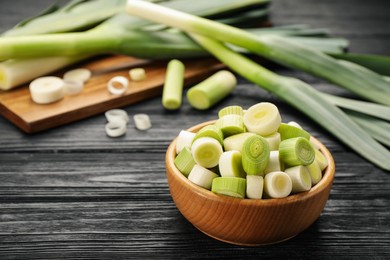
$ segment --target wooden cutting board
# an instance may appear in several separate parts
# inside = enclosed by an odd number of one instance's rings
[[[72,96],[66,96],[60,101],[50,104],[41,105],[33,102],[30,95],[28,84],[17,88],[13,90],[0,92],[0,113],[26,133],[33,133],[69,123],[101,113],[110,109],[122,107],[131,104],[156,96],[161,95],[166,71],[167,61],[158,61],[150,62],[126,56],[109,56],[89,61],[74,66],[74,68],[89,68],[92,72],[92,78],[85,84],[84,89],[80,94]],[[215,71],[224,67],[221,63],[211,58],[195,59],[182,60],[186,67],[185,74],[185,85],[188,86],[204,79]],[[120,96],[110,94],[107,89],[107,82],[114,76],[124,76],[129,78],[128,70],[133,67],[141,67],[145,69],[147,76],[145,80],[137,82],[130,81],[129,87],[126,93]],[[59,73],[53,74],[61,77],[64,71],[60,71]]]

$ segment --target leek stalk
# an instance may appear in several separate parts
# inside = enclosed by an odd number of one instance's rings
[[[390,85],[379,75],[363,67],[358,71],[321,52],[293,42],[284,37],[270,36],[265,35],[261,37],[257,37],[249,33],[237,28],[168,8],[143,1],[128,0],[126,7],[127,13],[141,17],[170,26],[178,28],[187,32],[195,33],[214,38],[220,41],[227,42],[241,47],[281,64],[301,70],[326,79],[355,93],[367,99],[390,106]],[[366,86],[370,86],[369,90]]]
[[[379,167],[390,172],[390,152],[375,140],[353,121],[340,109],[326,100],[322,94],[303,81],[293,78],[278,75],[270,71],[251,60],[231,50],[223,44],[212,39],[203,36],[190,34],[197,42],[234,71],[250,81],[260,86],[288,103],[298,109],[331,133],[356,152]]]

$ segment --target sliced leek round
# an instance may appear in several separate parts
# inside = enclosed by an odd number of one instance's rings
[[[242,164],[245,171],[248,175],[263,175],[263,172],[268,163],[270,151],[268,143],[264,138],[258,135],[255,135],[248,138],[244,143],[242,151]]]
[[[312,145],[310,141],[302,137],[293,138],[287,139],[281,142],[279,146],[279,156],[282,161],[288,166],[294,166],[301,165],[305,166],[310,164],[314,161],[315,157],[315,150]]]
[[[206,189],[210,190],[211,188],[212,183],[213,179],[219,177],[217,174],[197,164],[195,164],[192,169],[188,176],[188,179],[195,184]]]
[[[246,178],[246,197],[250,199],[261,199],[263,194],[263,190],[264,182],[263,176],[253,175],[247,175]]]
[[[223,152],[222,146],[216,139],[209,137],[201,137],[193,142],[191,149],[192,154],[194,159],[196,163],[206,168],[210,168],[214,167],[218,165],[219,159]]]
[[[301,166],[296,166],[289,168],[285,169],[285,173],[288,174],[291,179],[292,183],[292,193],[296,193],[310,190],[311,186],[312,186],[310,174],[306,167],[299,165]]]
[[[46,77],[41,77],[34,80],[30,83],[29,88],[32,100],[36,103],[41,104],[47,104],[55,102],[63,98],[64,96],[64,82],[61,78],[52,76],[44,76]]]
[[[282,198],[286,197],[291,193],[292,189],[292,182],[290,177],[285,172],[279,171],[275,171],[277,172],[271,172],[265,175],[264,180],[264,193],[265,197],[270,198]]]
[[[246,190],[246,179],[237,177],[218,177],[213,179],[212,186],[212,192],[223,195],[239,198],[245,198]]]
[[[281,122],[281,117],[278,108],[274,104],[266,102],[262,102],[248,108],[244,115],[244,122],[245,126],[249,132],[252,132],[264,136],[269,135],[277,131]]]
[[[227,151],[225,152],[220,156],[218,166],[219,164],[219,171],[221,176],[224,177],[238,177],[245,178],[246,175],[244,170],[242,166],[242,157],[240,152],[238,151],[233,150],[231,151]]]

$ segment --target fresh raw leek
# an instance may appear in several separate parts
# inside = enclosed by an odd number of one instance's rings
[[[2,34],[0,42],[7,38],[6,42],[12,43],[13,39],[20,44],[20,40],[28,40],[21,44],[16,55],[7,54],[0,59],[12,58],[12,62],[2,62],[0,69],[0,89],[9,89],[40,76],[87,58],[94,54],[111,53],[114,47],[118,53],[122,52],[120,46],[115,46],[122,35],[126,35],[129,30],[130,37],[122,37],[124,46],[134,41],[139,43],[145,33],[138,34],[138,40],[133,37],[132,31],[141,28],[155,28],[152,22],[123,14],[125,1],[97,0],[92,1],[76,0],[61,8],[56,6],[38,17],[32,18],[22,22],[10,30]],[[237,16],[235,20],[225,21],[234,23],[239,22],[241,16],[254,7],[265,12],[261,15],[265,16],[268,12],[266,4],[271,0],[249,0],[241,1],[235,0],[213,1],[200,0],[195,3],[183,0],[171,0],[169,1],[155,1],[175,9],[186,11],[197,15],[222,19],[226,17]],[[169,34],[160,34],[160,36],[147,37],[143,40],[150,43],[149,47],[156,49],[147,58],[159,58],[154,54],[166,53],[163,58],[184,57],[187,53],[191,56],[203,56],[207,54],[185,36],[173,37]],[[100,35],[100,43],[104,42],[106,48],[99,53],[95,53],[101,46],[85,52],[85,48],[78,49],[71,46],[72,42],[76,45],[87,43],[88,37],[95,38]],[[62,58],[41,58],[48,55],[65,55],[73,52],[77,56]],[[37,51],[36,59],[31,59],[32,55],[29,43],[31,38],[35,43],[34,50]],[[28,73],[20,73],[14,75],[15,68],[26,68],[18,71],[28,71]],[[63,35],[54,37],[54,42],[48,43],[53,33]],[[17,39],[11,36],[26,36],[30,37]],[[140,45],[132,51],[135,57]],[[103,38],[115,38],[111,43]],[[33,37],[34,34],[45,34],[37,38]],[[81,34],[82,29],[88,29],[85,34]],[[67,42],[60,41],[63,37],[67,38]],[[177,48],[168,47],[177,44]],[[80,33],[63,33],[77,31]],[[166,27],[158,26],[158,30]],[[6,51],[5,46],[0,52]],[[51,48],[58,49],[57,53]],[[91,46],[97,45],[91,42]],[[138,54],[142,56],[142,51]],[[154,37],[156,41],[152,42]],[[52,47],[47,49],[48,45]]]
[[[143,1],[128,0],[126,7],[127,13],[178,28],[187,32],[196,33],[241,47],[281,64],[308,72],[314,75],[319,76],[339,85],[367,99],[390,106],[390,84],[384,80],[381,76],[363,67],[358,71],[319,51],[294,42],[284,37],[264,35],[259,37],[237,28],[161,6]]]
[[[192,34],[192,36],[201,45],[230,68],[245,78],[279,97],[308,116],[362,156],[383,169],[390,171],[390,152],[375,140],[353,121],[340,109],[326,100],[321,93],[302,81],[297,79],[278,75],[270,71],[251,60],[231,50],[220,42],[201,36]]]
[[[273,54],[273,48],[265,44],[249,34],[239,29],[220,24],[204,19],[165,8],[129,0],[127,4],[127,12],[149,19],[182,29],[188,32],[197,32],[211,38],[193,34],[190,35],[204,48],[233,70],[245,78],[255,83],[284,100],[307,115],[365,158],[383,169],[390,171],[390,151],[375,140],[353,121],[340,109],[326,100],[318,91],[302,81],[292,78],[277,75],[238,53],[234,52],[222,43],[212,39],[216,38],[260,53],[264,50],[268,50],[268,54]],[[367,86],[367,80],[364,75],[348,66],[344,66],[335,60],[318,52],[313,49],[309,49],[297,44],[299,50],[303,51],[297,59],[302,65],[307,64],[311,67],[319,69],[324,64],[331,67],[327,72],[331,72],[338,80],[343,79],[340,83],[346,83],[350,88],[364,90]],[[381,93],[377,101],[390,105],[390,95],[386,95],[385,89],[389,90],[389,84],[378,75],[373,80],[369,86],[376,86],[374,93]],[[303,60],[311,54],[319,56],[314,66],[309,62]],[[355,77],[353,81],[357,85],[352,86],[344,78]],[[355,82],[357,78],[363,82]],[[269,56],[266,51],[264,51],[265,56]],[[340,69],[334,71],[334,67]],[[290,46],[287,44],[282,47]],[[379,84],[375,84],[378,80]]]

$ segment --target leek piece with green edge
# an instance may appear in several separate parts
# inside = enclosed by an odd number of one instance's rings
[[[175,110],[179,109],[182,103],[182,96],[184,81],[184,75],[185,65],[180,61],[175,59],[168,62],[165,80],[163,88],[162,99],[162,103],[165,108],[171,110]]]
[[[223,44],[215,40],[198,35],[190,34],[196,41],[232,70],[248,80],[256,84],[285,101],[305,114],[331,133],[354,151],[384,170],[390,171],[390,152],[383,146],[375,140],[340,109],[326,100],[319,91],[302,81],[294,78],[278,75],[270,71],[244,56],[231,50]]]
[[[279,132],[275,132],[269,135],[263,136],[267,141],[269,145],[271,151],[278,150],[280,142],[281,142],[281,137]]]
[[[224,98],[234,90],[237,84],[236,78],[231,72],[226,70],[222,70],[217,72],[211,76],[194,86],[189,89],[187,93],[187,98],[189,102],[192,107],[201,110],[205,110],[209,108]]]
[[[223,138],[224,140],[223,132],[215,125],[208,125],[203,127],[196,133],[196,134],[193,140],[193,142],[199,138],[206,137],[210,137],[216,139],[222,146],[223,144]]]
[[[212,186],[212,192],[216,193],[217,194],[229,196],[237,198],[245,198],[246,190],[246,179],[238,177],[218,177],[213,179]]]
[[[218,113],[218,117],[220,118],[226,115],[235,114],[241,116],[245,115],[244,114],[242,107],[238,106],[229,106],[222,108]]]
[[[262,137],[258,135],[255,135],[250,137],[244,142],[242,150],[242,163],[244,171],[249,175],[264,175],[264,170],[268,164],[270,153],[268,142]]]
[[[292,184],[292,193],[296,193],[310,190],[310,189],[312,185],[311,181],[311,177],[307,167],[300,165],[299,166],[295,166],[290,168],[285,169],[285,173],[291,178]]]
[[[219,159],[223,152],[223,149],[221,144],[216,139],[209,137],[201,137],[194,141],[191,147],[191,149],[192,155],[196,163],[206,168],[210,168],[214,167],[218,165]]]
[[[305,166],[311,164],[314,160],[315,156],[315,152],[313,147],[311,143],[306,139],[302,137],[295,137],[297,138],[292,138],[284,140],[280,143],[279,148],[279,155],[281,160],[288,166],[294,166],[301,165]]]
[[[280,158],[279,160],[279,151],[275,150],[274,151],[270,151],[270,154],[268,163],[265,169],[264,168],[264,173],[266,174],[270,172],[279,171],[281,171],[282,170]]]
[[[242,148],[245,141],[250,137],[255,135],[254,133],[244,132],[245,133],[236,134],[225,138],[223,142],[223,144],[225,151],[236,150],[242,152]]]
[[[312,186],[316,185],[321,179],[322,177],[322,172],[321,168],[317,162],[316,159],[313,163],[307,166],[306,167],[310,175],[311,179]]]
[[[291,138],[300,137],[302,137],[308,140],[310,140],[310,133],[309,133],[301,128],[296,127],[292,125],[284,123],[281,123],[279,127],[278,132],[280,133],[281,141]]]
[[[267,102],[262,102],[252,106],[248,108],[244,115],[244,124],[248,131],[264,136],[269,135],[277,131],[280,125],[281,121],[281,117],[278,108],[274,104]]]
[[[225,138],[226,137],[227,137],[245,132],[245,128],[243,118],[242,116],[231,114],[232,115],[227,115],[220,118],[219,118],[215,124],[222,132]]]
[[[196,163],[193,158],[192,154],[189,148],[188,147],[184,147],[176,157],[174,161],[174,163],[175,165],[182,174],[187,177]]]
[[[190,149],[194,138],[196,134],[192,132],[185,130],[181,130],[176,140],[176,154],[180,153],[183,148],[186,147]]]
[[[245,178],[246,175],[242,165],[242,156],[240,152],[235,150],[231,150],[233,151],[229,151],[223,152],[219,159],[219,164],[218,162],[220,175],[223,177],[238,177]]]
[[[315,160],[319,166],[322,172],[328,165],[328,161],[327,159],[320,150],[315,149]]]
[[[178,28],[187,32],[200,34],[206,36],[242,47],[278,63],[301,70],[326,79],[370,100],[390,106],[390,92],[389,83],[384,80],[381,76],[363,67],[358,71],[319,51],[294,42],[284,37],[280,37],[273,35],[256,36],[237,28],[161,6],[142,1],[127,0],[126,9],[127,13]]]

